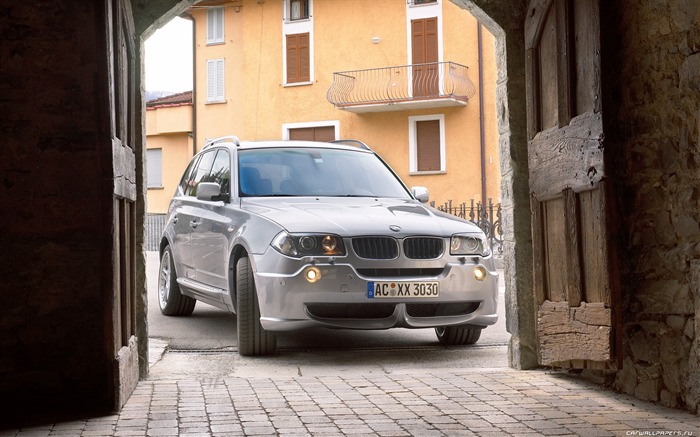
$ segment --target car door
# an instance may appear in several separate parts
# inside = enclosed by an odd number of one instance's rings
[[[171,248],[176,266],[178,270],[178,275],[185,278],[194,279],[194,265],[193,267],[190,245],[190,235],[191,231],[190,222],[193,217],[193,208],[190,191],[194,185],[194,179],[198,166],[200,155],[192,160],[184,173],[181,181],[174,195],[171,206],[172,210],[171,226],[173,239]]]
[[[196,259],[198,255],[198,249],[193,241],[193,231],[198,227],[201,222],[199,207],[199,202],[196,198],[197,188],[199,183],[205,180],[211,169],[216,153],[215,149],[202,154],[199,159],[188,180],[184,195],[177,205],[174,218],[176,231],[176,241],[181,241],[179,253],[182,257],[182,266],[185,267],[185,278],[190,279],[196,279]]]
[[[211,201],[205,200],[196,200],[196,210],[197,222],[193,225],[191,233],[191,245],[196,281],[221,290],[228,290],[227,276],[228,260],[228,240],[232,232],[228,229],[233,229],[227,216],[228,202],[220,200]],[[200,182],[213,182],[219,184],[221,188],[221,193],[230,194],[231,159],[228,150],[222,148],[217,150],[209,172],[203,176]]]

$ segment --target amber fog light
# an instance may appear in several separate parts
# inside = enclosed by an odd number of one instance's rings
[[[315,267],[310,267],[305,271],[304,275],[306,279],[309,283],[314,283],[321,279],[321,273],[319,269]]]
[[[483,267],[479,266],[474,269],[474,273],[475,279],[479,281],[483,281],[486,279],[487,275],[486,269]]]

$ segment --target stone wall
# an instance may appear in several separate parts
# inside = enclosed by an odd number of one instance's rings
[[[105,55],[96,48],[104,38],[95,24],[103,13],[94,9],[100,2],[71,2],[33,1],[29,2],[4,2],[0,14],[0,83],[2,104],[0,129],[3,133],[0,150],[0,254],[0,404],[4,406],[0,419],[13,419],[13,413],[55,412],[81,404],[84,408],[104,409],[112,405],[112,359],[108,346],[107,322],[111,305],[111,266],[104,252],[110,250],[111,235],[102,215],[103,196],[111,182],[102,175],[109,156],[109,136],[100,130],[105,118],[99,116],[106,110],[104,84],[99,82],[100,71],[106,64]]]
[[[505,283],[505,295],[507,330],[511,335],[509,346],[509,363],[513,368],[526,369],[537,367],[535,327],[535,314],[532,290],[532,253],[526,126],[525,97],[525,77],[524,18],[526,10],[526,0],[505,2],[498,0],[450,0],[474,15],[496,38],[496,59],[498,71],[496,92],[499,139],[499,157],[501,168],[502,220],[504,247],[504,277],[499,279]]]
[[[613,160],[607,164],[618,170],[611,175],[617,181],[621,237],[620,254],[624,320],[623,331],[624,363],[615,380],[615,388],[643,399],[696,411],[700,402],[700,379],[697,311],[699,301],[700,213],[700,3],[696,0],[660,1],[620,0],[611,5],[601,1],[604,35],[603,45],[604,91],[603,111],[606,122],[606,148],[613,156]]]

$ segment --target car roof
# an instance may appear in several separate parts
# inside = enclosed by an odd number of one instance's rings
[[[283,148],[297,147],[298,148],[319,148],[349,150],[359,151],[373,153],[371,149],[361,141],[355,140],[338,140],[334,142],[305,141],[293,140],[244,141],[240,141],[237,137],[229,136],[211,140],[206,144],[202,150],[217,146],[225,146],[234,147],[240,150],[260,149]]]

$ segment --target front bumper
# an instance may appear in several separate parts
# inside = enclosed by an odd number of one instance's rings
[[[260,308],[262,328],[269,331],[288,331],[318,326],[351,329],[426,328],[442,326],[465,325],[483,327],[497,323],[497,276],[492,258],[443,256],[435,260],[366,260],[349,256],[335,259],[322,257],[301,259],[288,258],[270,247],[263,255],[253,255],[255,280]],[[372,281],[417,282],[437,282],[439,286],[439,297],[383,298],[368,298],[368,283]],[[306,270],[313,267],[320,271],[320,280],[311,284],[305,277]],[[409,273],[421,272],[410,276],[393,276],[398,269],[412,269]],[[487,274],[482,280],[477,280],[474,273],[477,267]]]

